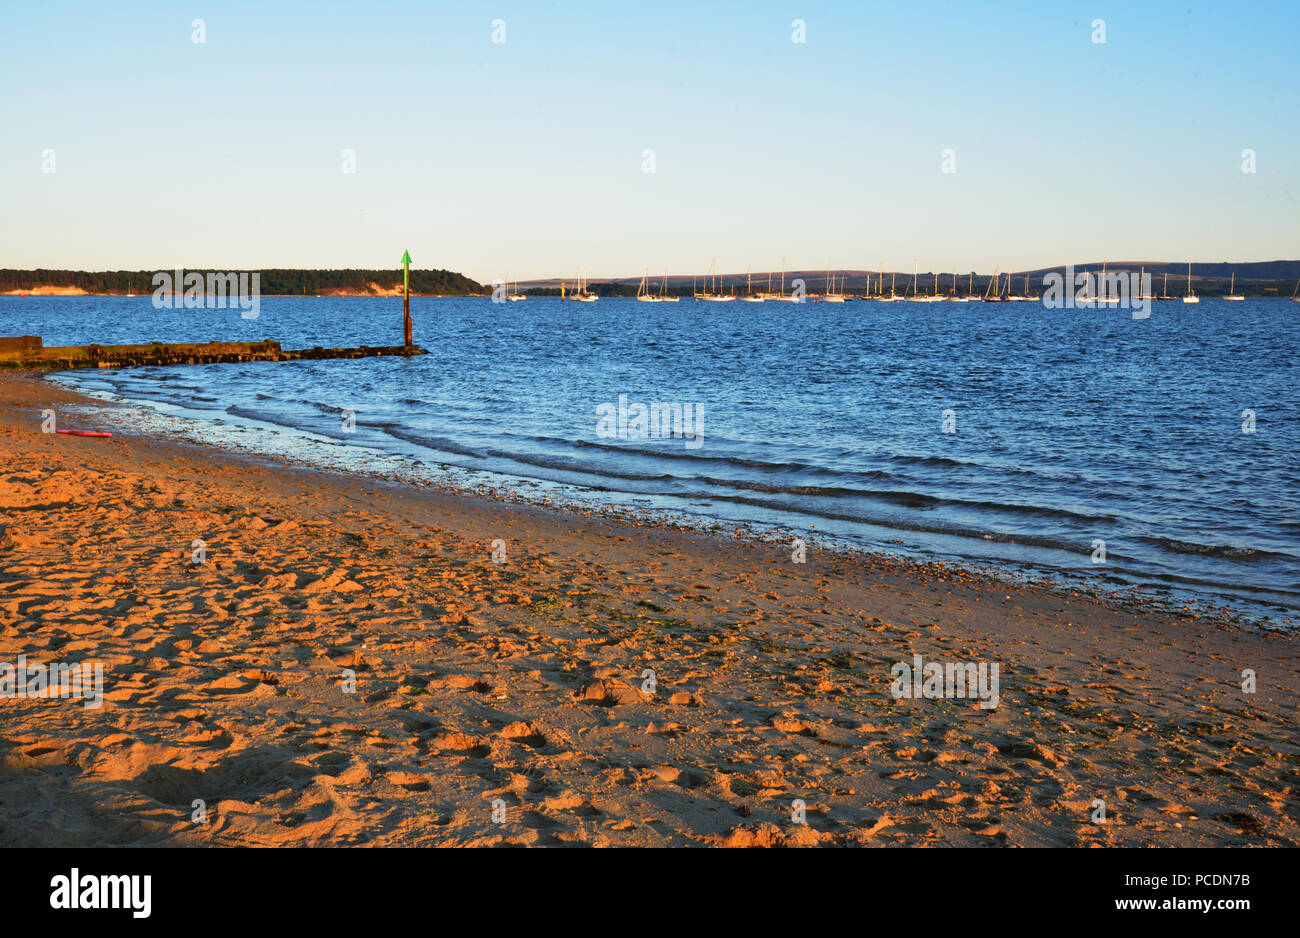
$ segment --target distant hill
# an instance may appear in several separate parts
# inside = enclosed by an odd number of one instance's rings
[[[400,294],[402,287],[401,270],[373,270],[261,269],[260,274],[260,294],[265,295],[379,296]],[[158,271],[122,271],[26,270],[0,269],[0,294],[16,292],[112,295],[147,295],[153,293],[152,277]],[[436,296],[486,295],[491,289],[458,273],[445,270],[413,269],[410,274],[411,295]],[[203,273],[220,272],[212,268],[185,268],[186,273]]]
[[[1226,295],[1235,275],[1235,292],[1248,296],[1291,295],[1300,279],[1300,260],[1278,260],[1265,262],[1233,263],[1191,263],[1191,279],[1197,293],[1206,296]],[[1105,266],[1108,272],[1126,273],[1144,271],[1151,274],[1157,290],[1161,289],[1167,273],[1170,294],[1182,293],[1187,286],[1188,262],[1108,261]],[[1100,261],[1074,265],[1076,271],[1096,272],[1102,270]],[[1060,266],[1027,272],[1040,283],[1047,272],[1064,272]],[[1025,272],[1018,272],[1023,279]]]
[[[306,269],[261,269],[259,290],[263,296],[400,296],[402,280],[400,271],[364,269],[328,270]],[[0,293],[124,295],[153,293],[153,270],[131,271],[16,270],[0,268]],[[1197,292],[1206,296],[1225,295],[1235,273],[1237,291],[1248,296],[1290,296],[1300,280],[1300,259],[1242,263],[1192,263],[1192,280]],[[492,288],[448,270],[411,270],[412,296],[487,296]],[[1168,273],[1170,294],[1186,289],[1187,262],[1145,261],[1107,261],[1106,270],[1116,273],[1143,270],[1151,274],[1159,292]],[[781,271],[718,274],[719,289],[727,293],[744,293],[748,278],[756,291],[780,288]],[[833,269],[836,287],[850,293],[865,293],[869,276],[875,289],[878,271]],[[602,296],[635,296],[641,277],[589,280],[589,289]],[[826,270],[788,270],[784,272],[787,293],[800,278],[809,293],[824,293],[827,283]],[[708,274],[669,275],[667,293],[689,296],[693,289],[707,289]],[[519,290],[535,295],[559,295],[561,282],[572,285],[566,277],[519,282]],[[1064,266],[1010,271],[1016,288],[1022,288],[1028,275],[1031,287],[1041,287],[1046,272],[1064,272]],[[952,290],[954,274],[961,292],[972,287],[970,271],[939,271],[940,293]],[[900,294],[910,289],[912,271],[884,271],[887,288],[892,277]],[[920,271],[917,277],[920,292],[933,292],[935,271]],[[973,290],[981,295],[991,282],[991,273],[973,274]],[[1075,272],[1100,271],[1102,262],[1075,263]],[[660,290],[663,276],[651,282],[652,291]],[[205,274],[219,271],[195,268],[192,272]]]
[[[1262,262],[1234,263],[1192,263],[1192,280],[1197,292],[1206,296],[1225,295],[1235,273],[1235,290],[1248,296],[1290,296],[1300,278],[1300,259]],[[1169,275],[1169,291],[1180,295],[1186,286],[1187,262],[1145,261],[1106,261],[1107,272],[1124,273],[1142,270],[1152,275],[1157,292],[1162,288],[1165,274]],[[781,271],[731,274],[717,275],[722,293],[744,293],[748,279],[755,291],[766,291],[770,280],[772,290],[779,290]],[[830,271],[838,288],[850,293],[865,292],[869,275],[874,289],[880,273],[876,271],[839,269]],[[641,276],[588,281],[589,290],[603,296],[632,296],[637,292]],[[824,270],[785,270],[785,289],[789,292],[795,279],[802,279],[809,293],[825,293],[828,273]],[[709,274],[669,275],[667,293],[689,296],[694,288],[707,289]],[[1041,288],[1046,272],[1065,273],[1063,266],[1010,271],[1016,289],[1023,289],[1025,276],[1029,276],[1031,287]],[[536,295],[558,295],[560,282],[571,284],[571,280],[556,278],[519,282],[520,290]],[[939,278],[940,293],[952,290],[954,273],[962,293],[971,287],[972,271],[940,271]],[[911,288],[912,271],[883,271],[887,289],[892,277],[900,294]],[[919,292],[928,293],[934,290],[935,270],[917,272]],[[973,290],[981,295],[991,282],[992,272],[973,274]],[[1100,272],[1102,261],[1073,264],[1075,272]],[[657,293],[664,281],[662,276],[651,279],[649,287]],[[999,276],[1005,280],[1008,270],[1001,270]]]

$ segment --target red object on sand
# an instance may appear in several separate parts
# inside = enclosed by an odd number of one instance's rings
[[[113,435],[107,432],[87,431],[83,431],[60,429],[57,433],[86,437],[109,438]]]

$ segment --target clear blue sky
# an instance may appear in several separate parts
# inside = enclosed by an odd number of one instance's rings
[[[7,0],[0,8],[0,205],[0,267],[129,268],[393,267],[408,247],[417,267],[447,267],[476,278],[570,276],[579,263],[592,278],[652,273],[743,269],[845,267],[1004,270],[1108,258],[1246,261],[1300,256],[1300,3],[868,2],[425,3],[68,3]],[[1258,173],[1240,172],[1244,148],[1256,150]],[[940,173],[942,150],[956,151],[956,174]],[[356,151],[356,174],[341,172],[343,149]],[[1095,18],[1106,19],[1106,44],[1091,42]],[[806,44],[790,41],[795,18],[806,21]],[[492,20],[506,21],[506,43],[492,43]],[[192,43],[193,19],[205,20],[206,43]],[[655,150],[656,173],[641,172],[645,149]],[[56,173],[41,172],[46,149],[54,149]]]

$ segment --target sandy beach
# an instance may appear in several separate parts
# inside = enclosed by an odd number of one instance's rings
[[[5,698],[0,743],[0,845],[153,845],[1294,846],[1300,843],[1300,755],[1296,727],[1300,674],[1295,638],[1060,590],[1016,586],[951,566],[829,554],[811,545],[801,565],[786,547],[738,537],[699,534],[256,461],[213,449],[116,433],[110,440],[41,433],[41,410],[55,409],[62,427],[94,428],[100,406],[24,373],[0,376],[0,662],[102,661],[103,706],[71,700]],[[896,699],[891,665],[915,661],[996,663],[1000,682],[996,708],[974,699]],[[1257,672],[1256,692],[1242,692],[1242,670]]]

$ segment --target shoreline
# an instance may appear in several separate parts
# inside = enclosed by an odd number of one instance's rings
[[[1300,699],[1296,638],[1004,580],[950,564],[820,550],[810,541],[805,564],[792,564],[788,545],[645,524],[238,455],[214,447],[122,434],[105,441],[41,434],[41,409],[114,407],[23,373],[0,374],[0,524],[0,661],[81,654],[106,662],[105,706],[11,699],[1,740],[9,773],[0,783],[2,842],[65,844],[612,844],[1296,845],[1300,840],[1295,784],[1300,760],[1291,724]],[[893,699],[890,666],[912,657],[1000,664],[1000,705],[987,711],[966,700]],[[213,819],[198,826],[190,818],[194,798],[205,801]],[[1258,672],[1256,694],[1238,688],[1242,668]],[[1095,798],[1107,802],[1107,823],[1090,822]],[[790,821],[794,798],[806,802],[806,825]],[[358,679],[355,695],[338,689],[345,668]],[[190,563],[194,540],[205,542],[205,563]],[[642,692],[645,668],[655,670],[655,692]],[[507,558],[494,563],[491,542],[500,539]],[[499,799],[508,821],[492,820]]]
[[[728,531],[731,538],[759,542],[781,551],[797,536],[816,548],[870,562],[878,558],[893,564],[912,564],[922,571],[933,564],[1016,586],[1028,586],[1069,595],[1087,595],[1117,609],[1142,608],[1152,612],[1300,636],[1300,618],[1272,600],[1216,594],[1212,583],[1196,588],[1157,580],[1136,581],[1141,573],[1091,575],[1030,561],[982,559],[956,552],[883,546],[903,543],[901,537],[934,531],[904,527],[892,529],[897,537],[870,546],[809,526],[759,520],[739,521],[663,505],[647,507],[596,499],[599,488],[584,490],[580,487],[417,459],[409,467],[397,466],[409,457],[380,450],[368,450],[370,457],[362,466],[330,460],[319,451],[288,456],[227,439],[218,443],[186,428],[165,427],[166,418],[138,401],[97,396],[96,392],[59,382],[59,386],[99,406],[138,412],[136,417],[116,425],[135,437],[152,432],[186,445],[240,452],[271,465],[306,468],[347,476],[357,475],[454,494],[463,494],[564,513],[593,513],[616,522],[707,535]],[[374,469],[372,464],[388,462],[388,469]],[[432,478],[433,465],[442,466]],[[148,415],[142,427],[140,415]]]

